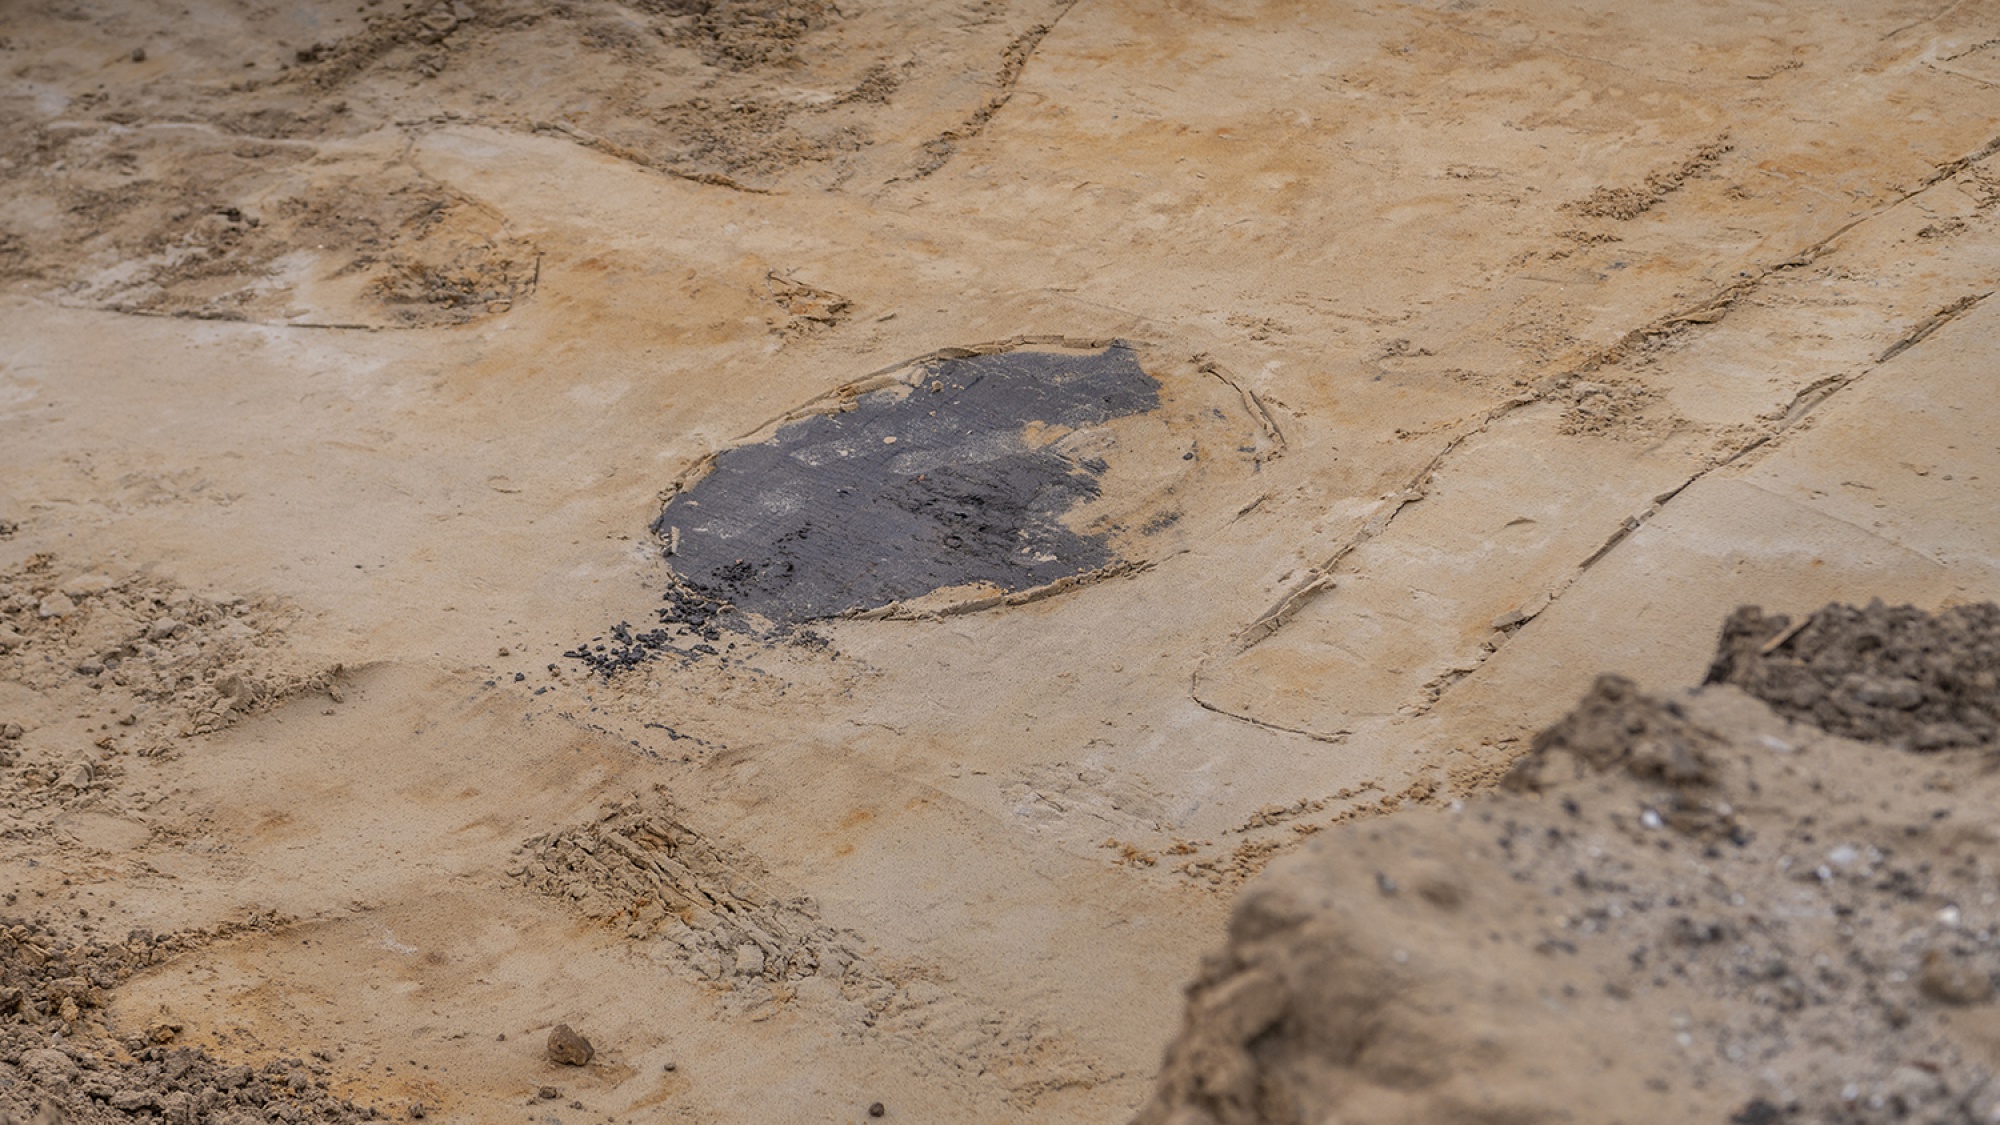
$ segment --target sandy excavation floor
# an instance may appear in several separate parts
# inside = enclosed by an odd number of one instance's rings
[[[1938,606],[1993,598],[2000,569],[2000,304],[2000,40],[1985,2],[1248,4],[1125,0],[475,0],[277,4],[14,0],[0,9],[0,870],[3,1064],[111,1120],[338,1120],[362,1111],[460,1121],[854,1121],[1122,1121],[1148,1098],[1184,997],[1245,879],[1328,824],[1482,791],[1605,670],[1661,692],[1699,682],[1725,615],[1742,602],[1797,614],[1838,598]],[[964,584],[826,622],[706,621],[717,599],[668,602],[675,499],[736,446],[947,389],[955,349],[1088,357],[1118,341],[1158,386],[1144,410],[1036,416],[989,451],[1063,458],[1066,506],[1029,511],[1044,537],[1098,551],[1055,582]],[[621,625],[666,636],[609,679],[570,654]],[[558,1022],[596,1044],[586,1068],[543,1058]],[[127,1064],[177,1073],[136,1092],[99,1077]]]

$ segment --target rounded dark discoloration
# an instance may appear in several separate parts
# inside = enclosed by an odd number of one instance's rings
[[[1017,351],[932,361],[912,386],[897,386],[858,397],[850,410],[792,421],[767,440],[721,453],[710,473],[670,502],[654,529],[675,544],[669,563],[678,579],[697,593],[781,623],[807,622],[911,599],[945,587],[986,582],[1012,592],[1108,565],[1115,557],[1100,537],[1080,535],[1062,524],[1063,513],[1096,495],[1104,463],[1066,453],[1059,435],[1159,406],[1158,384],[1140,367],[1129,347],[1115,345],[1091,355]],[[1030,428],[1057,440],[1037,442]]]

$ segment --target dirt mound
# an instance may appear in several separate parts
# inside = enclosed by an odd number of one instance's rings
[[[1837,734],[1921,751],[1956,746],[1991,747],[2000,736],[2000,606],[1989,603],[1952,607],[1933,615],[1909,606],[1889,607],[1878,601],[1863,609],[1832,604],[1794,624],[1787,615],[1766,615],[1756,607],[1741,608],[1725,623],[1719,652],[1706,677],[1709,683],[1731,683],[1765,701],[1782,715],[1815,723]]]
[[[135,930],[122,942],[70,942],[45,922],[0,918],[0,1071],[0,1125],[160,1121],[184,1125],[233,1125],[238,1122],[341,1123],[370,1119],[379,1113],[338,1098],[329,1091],[328,1066],[295,1058],[274,1059],[259,1067],[220,1060],[205,1050],[173,1045],[182,1028],[167,1022],[116,1039],[100,1020],[107,993],[135,972],[210,941],[216,934],[155,935]],[[251,926],[269,926],[272,920],[262,918]]]
[[[1543,734],[1500,792],[1452,806],[1337,827],[1275,865],[1238,900],[1226,950],[1206,961],[1143,1123],[1640,1121],[1987,1121],[2000,1111],[1994,984],[2000,976],[2000,881],[1985,858],[1995,840],[1985,818],[2000,790],[1983,754],[1961,748],[1918,757],[1792,725],[1737,690],[1712,688],[1662,700],[1606,676],[1567,719]],[[1897,650],[1896,643],[1944,628],[1963,639],[1986,610],[1949,614],[1927,624],[1877,609],[1817,614],[1830,640],[1849,622],[1896,619],[1904,626],[1868,649],[1872,668],[1966,667],[1937,649]],[[1739,614],[1725,646],[1768,645],[1772,631]]]

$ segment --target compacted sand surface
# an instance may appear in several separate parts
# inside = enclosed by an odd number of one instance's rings
[[[1574,911],[1492,854],[1438,934],[1462,943],[1494,929],[1531,975],[1507,998],[1541,1014],[1562,986],[1628,989],[1630,1015],[1534,1058],[1434,1020],[1423,1034],[1464,1063],[1360,1075],[1300,1061],[1297,1094],[1262,1102],[1170,1051],[1191,980],[1202,997],[1247,880],[1312,841],[1340,889],[1390,918],[1431,898],[1379,890],[1367,840],[1539,798],[1487,795],[1606,672],[1644,715],[1673,704],[1731,748],[1739,720],[1799,748],[1786,801],[1839,803],[1845,767],[1908,785],[1975,758],[1991,724],[1910,694],[1934,666],[1894,664],[1848,634],[1773,634],[1832,602],[1914,607],[1876,632],[1885,653],[1932,610],[1976,633],[2000,571],[1999,357],[2000,51],[1985,4],[1142,3],[1137,0],[428,0],[280,5],[16,0],[0,24],[0,1116],[121,1120],[864,1121],[1120,1121],[1140,1112],[1403,1119],[1480,1104],[1462,1083],[1619,1067],[1575,1106],[1501,1098],[1493,1120],[1556,1120],[1621,1091],[1699,1117],[1861,1112],[1878,1093],[1985,1114],[1979,898],[1930,938],[1970,997],[1936,1018],[1905,987],[1931,945],[1864,942],[1838,985],[1808,971],[1834,939],[1814,929],[1757,990],[1818,989],[1858,1014],[1826,1035],[1876,1051],[1899,1003],[1925,1051],[1859,1061],[1849,1101],[1798,1033],[1734,1025],[1714,984],[1607,976],[1651,931],[1535,957],[1549,920],[1486,925],[1486,911]],[[1571,832],[1660,853],[1631,895],[1678,897],[1693,836],[1616,826],[1654,791],[1611,770]],[[1933,867],[1979,858],[1976,768],[1920,843]],[[1783,853],[1835,875],[1793,888],[1833,896],[1883,841],[1859,831]],[[1833,678],[1757,663],[1811,642],[1856,663]],[[1734,691],[1863,744],[1793,732]],[[1766,765],[1718,765],[1716,785],[1775,784]],[[1976,679],[1985,650],[1935,667]],[[1916,803],[1869,821],[1923,827]],[[560,1024],[592,1049],[549,1053]]]

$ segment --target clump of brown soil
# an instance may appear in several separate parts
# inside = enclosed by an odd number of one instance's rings
[[[294,1058],[273,1059],[258,1067],[219,1059],[203,1049],[173,1045],[181,1027],[167,1022],[114,1038],[100,1020],[108,992],[136,971],[214,938],[213,934],[157,936],[134,930],[124,942],[69,942],[45,922],[0,918],[0,1123],[126,1123],[136,1121],[233,1125],[256,1122],[343,1123],[378,1117],[377,1111],[338,1098],[330,1091],[327,1065]],[[251,923],[256,929],[272,923],[268,918]]]
[[[1671,428],[1675,422],[1671,417],[1649,418],[1649,412],[1660,414],[1658,393],[1636,382],[1597,382],[1577,379],[1560,393],[1567,401],[1558,431],[1569,436],[1599,436],[1619,438],[1641,438],[1655,435],[1663,428]]]
[[[20,4],[0,41],[0,68],[44,91],[77,86],[75,98],[15,98],[0,137],[0,290],[123,313],[321,328],[440,329],[507,313],[536,294],[543,252],[505,213],[424,174],[421,138],[435,130],[494,129],[577,143],[655,173],[742,192],[868,189],[935,170],[1005,102],[1035,46],[1072,0],[994,0],[967,14],[948,4],[910,13],[838,6],[825,0],[593,0],[553,5],[524,0],[432,0],[385,9],[320,6],[285,17],[224,6],[191,25],[182,13],[82,0]],[[820,290],[785,322],[774,328],[789,335],[838,324],[847,300]]]
[[[1034,46],[1064,5],[1058,0],[987,2],[973,22],[948,5],[915,16],[843,9],[827,0],[591,0],[558,6],[523,0],[434,0],[387,11],[321,9],[294,21],[218,9],[196,32],[181,13],[84,0],[22,5],[0,40],[0,67],[47,90],[71,83],[89,88],[74,99],[16,98],[0,140],[0,287],[130,313],[329,327],[414,328],[450,326],[506,312],[535,292],[541,253],[500,213],[424,176],[409,143],[432,129],[478,127],[536,133],[585,145],[658,173],[745,191],[877,185],[943,164],[958,140],[976,133],[1007,96]]]
[[[1142,1123],[1710,1121],[1968,1122],[2000,1115],[1999,892],[1989,815],[2000,789],[1984,752],[1951,748],[1921,757],[1795,725],[1731,686],[1656,698],[1606,676],[1567,719],[1542,735],[1501,791],[1451,806],[1337,827],[1272,867],[1238,900],[1226,948],[1206,961]],[[1991,606],[1926,617],[1874,608],[1824,612],[1816,675],[1908,675],[1919,669],[1976,671],[1980,648],[1904,647],[1921,638],[1979,646]],[[1773,631],[1740,614],[1725,635],[1725,669],[1770,644]],[[1867,623],[1877,642],[1842,641]]]
[[[217,319],[416,326],[454,324],[495,312],[533,292],[538,256],[531,244],[507,234],[503,217],[425,178],[397,155],[379,150],[319,150],[305,142],[247,138],[184,123],[134,127],[74,122],[24,131],[0,152],[9,165],[0,178],[0,205],[13,212],[49,216],[9,233],[0,253],[0,278],[63,280],[63,298],[129,312]]]
[[[1955,746],[1992,746],[2000,732],[2000,607],[1990,603],[1952,607],[1933,615],[1908,606],[1888,607],[1878,601],[1864,609],[1832,604],[1795,624],[1787,615],[1766,615],[1757,607],[1740,608],[1725,624],[1718,654],[1707,675],[1707,683],[1733,683],[1789,717],[1810,721],[1838,734],[1922,751]]]

